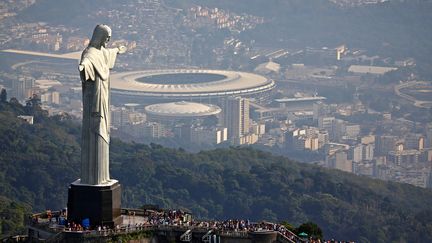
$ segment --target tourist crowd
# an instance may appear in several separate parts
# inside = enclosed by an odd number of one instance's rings
[[[205,221],[196,221],[192,220],[191,214],[180,210],[141,210],[139,211],[126,211],[123,217],[129,222],[121,226],[117,225],[114,229],[106,226],[97,226],[94,228],[83,227],[81,224],[73,222],[65,222],[64,227],[64,231],[76,231],[81,232],[94,233],[103,235],[144,230],[149,228],[165,226],[172,227],[186,227],[190,229],[200,229],[222,235],[237,233],[246,234],[256,232],[276,231],[289,242],[329,243],[354,243],[350,241],[322,240],[305,237],[301,238],[281,224],[263,221],[258,223],[248,220],[238,219],[234,219],[222,221],[211,220]],[[46,216],[50,223],[60,223],[59,217],[65,216],[64,212],[58,213],[47,212]],[[33,222],[38,222],[40,215],[33,217]],[[140,218],[134,223],[136,218]]]

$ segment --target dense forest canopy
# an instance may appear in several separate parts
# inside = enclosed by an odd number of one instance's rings
[[[206,151],[194,154],[180,149],[170,149],[154,144],[128,144],[114,139],[111,145],[111,176],[121,181],[123,192],[122,199],[124,207],[139,207],[145,204],[155,204],[167,208],[182,208],[192,212],[198,218],[209,218],[216,219],[239,218],[258,220],[287,221],[295,225],[310,221],[315,222],[323,229],[325,237],[332,237],[340,239],[350,239],[373,242],[384,242],[404,240],[411,242],[426,242],[432,240],[432,225],[429,220],[432,214],[429,204],[432,200],[431,191],[404,184],[384,182],[337,171],[299,163],[248,147],[236,147]],[[71,120],[66,116],[47,117],[40,108],[13,103],[3,102],[0,106],[0,193],[6,203],[1,203],[0,213],[8,210],[24,212],[25,205],[31,206],[33,211],[48,209],[60,209],[66,206],[68,184],[78,178],[79,174],[80,132],[79,123]],[[31,114],[36,117],[35,124],[31,125],[16,117],[23,114]]]

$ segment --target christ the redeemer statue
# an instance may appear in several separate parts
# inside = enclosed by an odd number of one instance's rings
[[[79,65],[80,76],[82,83],[83,105],[82,139],[81,166],[81,184],[96,185],[110,184],[109,167],[110,120],[110,98],[109,91],[110,87],[109,72],[114,66],[117,54],[126,52],[126,47],[122,46],[115,48],[105,48],[111,37],[111,29],[106,25],[97,25],[94,30],[91,40],[87,48],[83,51]]]

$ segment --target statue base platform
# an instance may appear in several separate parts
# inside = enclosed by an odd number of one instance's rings
[[[113,227],[122,223],[121,210],[121,188],[120,183],[116,180],[112,180],[108,183],[99,185],[93,185],[81,184],[79,179],[71,184],[68,190],[68,201],[67,205],[68,209],[68,222],[72,222],[82,224],[83,219],[89,219],[90,226],[94,227],[97,226],[104,226]]]

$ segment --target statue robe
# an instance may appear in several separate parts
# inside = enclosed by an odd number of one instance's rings
[[[118,48],[108,49],[102,47],[99,49],[93,47],[89,47],[83,51],[80,63],[84,68],[80,73],[82,84],[83,106],[82,140],[81,167],[81,184],[99,185],[110,182],[109,169],[110,115],[110,102],[109,91],[110,87],[109,78],[109,72],[114,66],[118,51]]]

